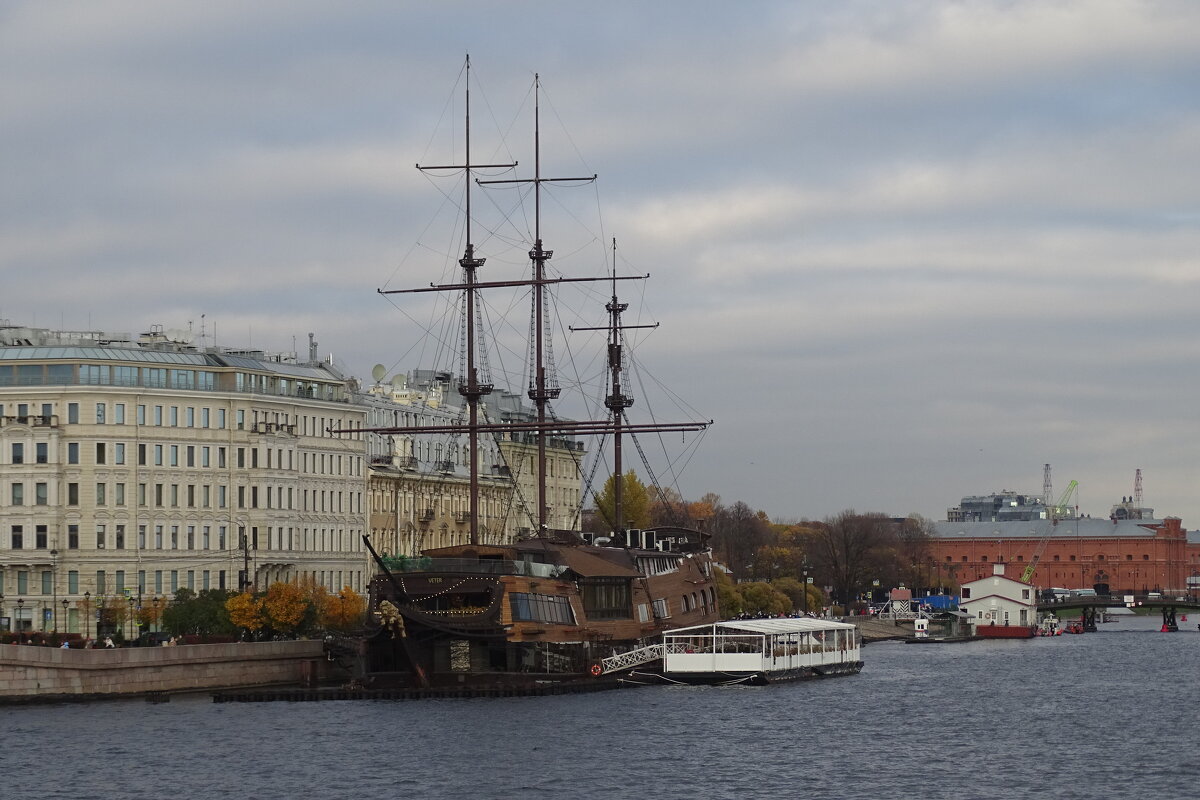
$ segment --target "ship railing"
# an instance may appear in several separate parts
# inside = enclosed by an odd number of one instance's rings
[[[549,578],[558,577],[566,568],[560,565],[535,563],[531,562],[493,559],[412,557],[383,557],[384,565],[392,572],[409,573],[439,572],[496,575],[514,575]]]
[[[664,655],[664,644],[654,644],[601,659],[602,674],[623,670],[662,659]]]

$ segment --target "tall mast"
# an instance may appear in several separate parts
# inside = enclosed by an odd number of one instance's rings
[[[616,241],[615,236],[612,242],[613,262],[611,277],[611,298],[606,306],[609,316],[607,357],[610,376],[610,390],[605,399],[605,405],[610,411],[610,423],[614,436],[613,456],[614,504],[614,517],[610,522],[614,530],[625,530],[625,523],[623,505],[623,469],[622,440],[627,428],[623,412],[634,404],[634,399],[623,392],[622,385],[622,376],[624,369],[622,330],[642,328],[657,328],[659,324],[645,325],[622,325],[621,314],[628,309],[628,303],[619,303],[616,289],[618,278],[616,272]],[[600,328],[572,327],[571,331],[601,330]],[[657,426],[650,426],[648,430],[657,430]]]
[[[535,210],[534,233],[534,246],[528,253],[533,265],[532,288],[532,320],[533,324],[532,359],[528,396],[535,404],[537,426],[537,475],[538,533],[546,531],[548,513],[546,467],[546,447],[547,408],[549,401],[558,398],[560,391],[555,378],[553,360],[548,346],[547,323],[545,319],[545,287],[551,280],[546,278],[546,262],[552,258],[553,251],[544,248],[540,230],[541,214],[541,192],[543,183],[593,181],[596,175],[580,178],[543,178],[540,167],[540,77],[535,73],[534,134],[534,177],[530,179],[498,181],[478,181],[482,184],[497,183],[532,183],[534,187]]]
[[[444,288],[461,289],[463,295],[465,364],[457,391],[466,401],[468,409],[469,507],[469,542],[474,545],[479,543],[479,434],[478,410],[481,398],[491,393],[493,388],[486,366],[486,358],[477,339],[476,323],[478,282],[477,271],[485,263],[485,259],[476,257],[472,237],[472,213],[471,198],[472,170],[482,168],[509,168],[516,164],[472,164],[470,150],[470,61],[468,55],[465,67],[465,159],[462,165],[417,166],[418,170],[427,171],[454,169],[464,171],[465,240],[464,254],[459,263],[463,271],[462,285]],[[481,375],[480,362],[484,365]]]
[[[466,432],[470,438],[470,543],[478,544],[478,437],[483,434],[533,433],[538,439],[538,533],[547,529],[546,440],[551,433],[567,436],[598,435],[617,430],[618,451],[617,462],[620,469],[619,441],[622,433],[703,431],[712,421],[641,424],[630,424],[621,413],[634,402],[623,394],[620,383],[623,367],[621,359],[620,314],[627,306],[617,302],[615,282],[645,278],[649,276],[616,276],[615,254],[612,274],[607,277],[548,277],[545,266],[554,253],[544,248],[540,227],[541,189],[545,182],[591,182],[597,177],[543,178],[540,167],[540,79],[535,74],[535,119],[534,130],[535,166],[533,178],[501,180],[474,180],[478,185],[533,183],[535,200],[534,245],[528,253],[533,265],[532,277],[518,280],[480,281],[476,273],[485,260],[475,256],[472,233],[470,184],[473,170],[514,167],[518,164],[476,164],[471,162],[469,84],[466,93],[466,160],[462,165],[416,166],[420,171],[463,170],[466,174],[465,209],[467,214],[465,252],[459,263],[463,270],[463,282],[400,290],[376,290],[381,294],[407,294],[456,291],[463,292],[464,326],[464,374],[458,390],[467,402],[470,417]],[[609,324],[604,328],[575,328],[571,330],[609,330],[609,356],[613,387],[605,402],[611,412],[609,419],[576,421],[548,419],[548,403],[561,394],[555,378],[546,311],[546,287],[555,284],[609,280],[613,285]],[[537,406],[536,420],[497,423],[478,420],[478,403],[493,387],[488,376],[485,351],[478,345],[476,296],[481,290],[504,287],[532,287],[533,329],[531,340],[530,398]],[[393,427],[330,429],[329,433],[394,433],[459,434],[465,432],[459,423]],[[658,327],[651,324],[625,327]],[[469,79],[469,57],[466,66]]]

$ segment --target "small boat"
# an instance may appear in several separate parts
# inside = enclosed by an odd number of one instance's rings
[[[852,624],[803,617],[733,620],[670,630],[663,633],[661,643],[604,659],[599,674],[620,672],[651,661],[658,661],[657,669],[646,671],[631,669],[621,681],[636,684],[765,685],[770,683],[857,674],[862,669],[860,633]]]

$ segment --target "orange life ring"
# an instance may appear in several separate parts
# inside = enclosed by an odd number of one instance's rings
[[[591,665],[590,672],[594,677],[598,677],[602,674],[603,670],[602,666],[598,663]]]

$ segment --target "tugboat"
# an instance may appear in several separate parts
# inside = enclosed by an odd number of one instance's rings
[[[463,316],[459,391],[466,404],[466,424],[457,425],[370,429],[380,434],[451,433],[465,435],[469,450],[469,542],[401,557],[382,555],[363,537],[379,571],[369,585],[369,620],[365,637],[351,648],[355,683],[365,689],[461,687],[515,688],[580,681],[616,681],[603,674],[602,658],[643,646],[671,627],[713,624],[720,618],[709,534],[682,525],[635,530],[623,527],[621,437],[645,433],[703,431],[712,421],[634,424],[626,417],[633,400],[624,390],[624,329],[620,314],[629,307],[617,299],[618,280],[615,252],[611,274],[600,278],[551,278],[546,268],[553,252],[544,248],[541,233],[542,185],[555,180],[592,181],[541,177],[538,112],[540,83],[534,78],[535,175],[525,180],[472,180],[477,170],[516,166],[472,163],[470,149],[470,86],[466,90],[466,157],[460,166],[422,169],[458,170],[464,174],[465,250],[460,260],[461,282],[412,290],[460,293]],[[557,420],[549,405],[560,393],[553,378],[546,310],[548,285],[567,282],[602,281],[611,284],[607,326],[572,330],[607,330],[607,418],[588,421]],[[528,422],[495,423],[480,419],[482,399],[493,390],[475,325],[482,292],[490,288],[528,286],[533,308],[529,397],[537,412]],[[614,509],[605,535],[550,528],[547,518],[547,438],[603,434],[612,441]],[[517,433],[531,435],[537,442],[537,518],[529,538],[502,544],[480,542],[479,437]],[[534,199],[534,234],[529,253],[531,272],[524,280],[480,282],[476,273],[483,263],[472,242],[471,184],[527,184]]]

